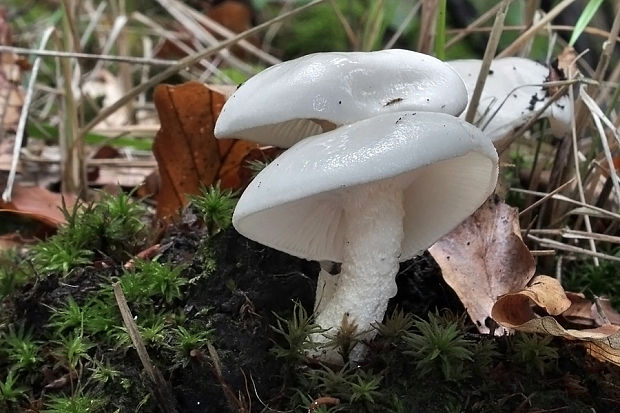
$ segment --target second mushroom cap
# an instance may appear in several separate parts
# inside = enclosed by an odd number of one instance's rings
[[[268,145],[290,147],[300,140],[339,126],[352,123],[384,113],[409,110],[440,112],[458,116],[467,105],[467,95],[465,87],[457,72],[447,64],[431,56],[407,50],[392,49],[373,52],[338,52],[318,53],[305,56],[273,66],[256,75],[240,86],[224,106],[215,126],[215,135],[219,138],[241,138]]]

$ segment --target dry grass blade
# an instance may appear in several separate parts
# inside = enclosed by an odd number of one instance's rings
[[[413,5],[410,11],[407,15],[394,34],[385,45],[383,49],[391,49],[394,45],[402,35],[413,19],[417,13],[421,6],[421,1],[419,1]]]
[[[598,259],[604,259],[617,262],[620,262],[620,257],[618,257],[590,250],[570,245],[557,241],[546,238],[540,238],[535,236],[531,234],[527,234],[527,238],[538,243],[540,245],[544,247],[548,247],[568,252],[571,252],[588,256]],[[588,239],[591,241],[593,239]]]
[[[128,20],[127,16],[121,15],[116,18],[113,24],[113,26],[107,39],[102,50],[102,54],[107,55],[115,44],[116,44],[119,37]],[[90,73],[96,73],[103,67],[104,61],[99,59]]]
[[[151,29],[160,37],[169,41],[180,50],[189,55],[193,55],[197,52],[179,38],[176,33],[167,30],[148,17],[138,12],[133,12],[131,18],[143,24]],[[207,59],[200,59],[195,63],[203,66],[207,74],[217,73],[218,70],[216,66]],[[199,74],[198,73],[194,74],[191,68],[187,70],[181,71],[180,74],[192,79],[198,78]],[[141,80],[141,83],[148,82],[148,77]],[[174,65],[170,66],[178,65],[179,61],[175,61]]]
[[[446,44],[452,45],[455,43],[455,39],[461,39],[470,33],[483,33],[492,31],[492,26],[472,27],[470,28],[471,24],[467,29],[451,29],[447,30],[447,34],[457,34]],[[611,32],[595,27],[586,27],[583,32],[595,36],[605,38],[609,38]],[[574,26],[566,25],[549,25],[548,29],[552,31],[572,32],[574,30]],[[508,26],[504,26],[504,32],[515,31],[522,31],[528,27],[524,25],[510,25]],[[616,42],[620,42],[620,37],[616,37]],[[461,36],[461,35],[466,30],[469,32]],[[499,7],[500,3],[493,8]]]
[[[615,220],[620,221],[620,214],[617,214],[602,208],[597,207],[586,203],[577,201],[564,195],[557,194],[550,197],[553,199],[558,200],[582,207],[593,212],[594,213],[598,213],[600,216]],[[548,193],[541,192],[529,190],[518,188],[510,188],[509,191],[512,192],[522,193],[531,195],[544,197],[548,195]]]
[[[333,0],[328,0],[339,22],[343,28],[352,47],[356,51],[359,47],[359,40],[355,34],[351,26],[346,18],[343,14],[338,4]]]
[[[185,28],[191,33],[194,39],[204,45],[216,45],[218,42],[214,35],[207,30],[192,17],[185,9],[181,10],[179,6],[179,2],[172,0],[157,0],[164,9]],[[226,49],[222,49],[217,52],[218,56],[222,58],[226,63],[246,74],[254,74],[253,68],[232,54]]]
[[[498,55],[500,58],[514,55],[531,37],[535,35],[538,30],[550,22],[560,13],[566,8],[572,4],[575,0],[565,0],[558,4],[551,10],[533,26],[531,27],[518,37],[514,42]]]
[[[476,83],[467,111],[465,119],[467,122],[472,123],[474,119],[490,67],[496,52],[502,32],[504,22],[508,8],[512,0],[503,0],[500,8],[497,13],[493,27],[484,55]]]
[[[101,2],[93,13],[90,14],[89,19],[89,23],[82,35],[80,39],[80,46],[82,50],[87,44],[88,40],[92,34],[95,30],[100,21],[107,6],[107,2]]]
[[[171,390],[163,378],[161,374],[153,364],[149,356],[143,341],[128,305],[121,287],[120,283],[115,283],[113,286],[114,295],[122,317],[123,322],[135,348],[146,373],[152,383],[152,387],[153,394],[163,412],[170,413],[176,413],[177,411],[173,404],[172,400],[174,400]]]
[[[574,107],[573,108],[573,112],[571,118],[571,130],[572,148],[575,176],[580,202],[586,203],[586,199],[582,181],[579,160],[579,148],[577,140],[577,130]],[[594,266],[599,266],[599,263],[597,254],[596,245],[593,239],[588,240],[590,248],[593,254],[592,255]],[[584,223],[587,231],[591,234],[592,228],[589,215],[584,215]],[[568,89],[570,101],[574,102],[574,93],[572,88]],[[570,69],[573,65],[572,62],[569,66],[568,78],[573,79],[576,74],[572,73]]]
[[[34,92],[34,88],[42,60],[38,57],[34,61],[33,66],[29,80],[26,93],[22,107],[18,125],[16,133],[12,160],[6,187],[2,195],[3,202],[10,202],[13,187],[16,175],[20,151],[22,146],[28,115]],[[40,50],[45,48],[54,30],[54,27],[47,27],[43,33],[39,48]]]
[[[572,179],[566,182],[555,189],[551,192],[521,211],[520,211],[519,215],[521,216],[525,214],[534,208],[545,202],[550,199],[556,194],[561,191],[573,182],[574,182],[574,178],[572,178]]]
[[[233,45],[245,38],[261,31],[269,27],[273,24],[277,23],[315,6],[323,3],[327,0],[314,0],[312,2],[276,17],[249,30],[248,30],[197,53],[186,57],[182,59],[175,65],[150,78],[148,82],[139,85],[128,91],[126,95],[110,106],[103,109],[86,125],[80,130],[79,137],[82,138],[96,125],[101,121],[122,107],[126,102],[159,83],[186,67],[189,66],[202,59],[212,55],[223,49]]]
[[[438,0],[423,0],[421,15],[421,25],[418,36],[418,40],[417,51],[423,53],[428,54],[431,52],[434,41],[436,20],[437,20],[436,16],[438,11]]]
[[[532,229],[527,232],[536,235],[551,235],[560,236],[567,239],[593,239],[599,241],[620,244],[620,236],[616,236],[598,233],[590,233],[583,231],[567,229]]]
[[[587,93],[584,86],[580,86],[580,96],[582,100],[589,109],[598,132],[607,163],[609,168],[609,172],[616,196],[617,201],[620,202],[620,184],[612,156],[604,129],[602,124],[600,115],[604,116],[592,98]],[[615,134],[613,127],[611,131]]]
[[[195,19],[208,29],[228,39],[235,36],[235,33],[231,31],[214,20],[181,2],[177,2],[176,6]],[[268,64],[273,65],[281,62],[281,60],[257,47],[245,40],[242,40],[237,43],[239,47],[251,54],[262,60]]]

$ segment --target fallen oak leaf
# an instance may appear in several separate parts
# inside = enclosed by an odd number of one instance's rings
[[[240,170],[245,166],[243,161],[248,153],[254,150],[258,149],[258,145],[248,141],[239,140],[233,142],[229,149],[222,157],[222,164],[220,169],[218,172],[218,179],[220,182],[220,187],[223,189],[239,189],[248,184],[247,183],[243,184],[240,176]]]
[[[620,326],[620,314],[613,307],[609,299],[602,297],[598,297],[594,303],[588,299],[581,293],[566,292],[566,296],[571,300],[571,307],[562,313],[562,317],[570,323],[575,325],[575,328],[590,328],[612,324]]]
[[[444,279],[456,293],[481,333],[489,333],[488,320],[498,296],[523,288],[534,274],[535,268],[534,259],[521,238],[517,210],[492,197],[472,215],[452,231],[434,244],[429,251],[440,267]],[[502,329],[496,329],[495,334],[503,334]]]
[[[559,282],[554,278],[542,275],[534,278],[529,286],[524,289],[517,292],[510,293],[500,296],[492,309],[492,315],[493,319],[505,327],[512,328],[518,327],[537,317],[533,305],[546,310],[547,314],[554,315],[558,315],[569,309],[571,305],[571,301],[566,295]]]
[[[244,160],[249,153],[258,148],[258,144],[236,139],[224,139],[216,140],[213,133],[214,125],[226,98],[232,94],[232,87],[209,86],[196,82],[189,82],[178,86],[160,85],[155,89],[154,100],[160,118],[161,128],[155,139],[153,150],[158,163],[159,175],[159,185],[157,195],[157,217],[166,222],[173,218],[188,202],[187,194],[198,194],[202,186],[212,185],[219,181],[222,189],[240,189],[248,183],[244,181]]]
[[[567,310],[562,313],[562,317],[575,328],[592,328],[597,326],[596,320],[593,317],[592,311],[593,303],[580,293],[567,292],[565,292],[567,298],[571,301],[571,305]]]
[[[501,325],[518,331],[556,336],[571,340],[581,341],[590,355],[602,361],[607,361],[620,366],[620,326],[608,324],[594,328],[582,329],[567,329],[553,316],[558,316],[569,310],[571,303],[558,281],[551,277],[545,276],[538,276],[532,280],[532,284],[524,290],[507,294],[499,298],[493,307],[492,314],[493,319]],[[547,315],[538,315],[534,310],[534,306],[547,310]]]
[[[225,101],[222,95],[197,82],[189,82],[178,86],[160,85],[154,91],[154,102],[160,119],[161,127],[155,138],[153,149],[158,165],[161,183],[157,197],[157,216],[165,221],[177,213],[187,202],[186,194],[195,194],[202,184],[210,184],[214,182],[221,163],[218,146],[213,134],[213,125]]]

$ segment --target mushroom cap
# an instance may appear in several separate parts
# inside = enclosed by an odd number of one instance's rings
[[[337,126],[348,124],[383,113],[410,110],[440,112],[459,115],[467,104],[466,90],[457,73],[447,64],[433,57],[408,50],[391,49],[373,52],[340,52],[318,53],[305,56],[270,67],[245,82],[226,102],[216,123],[215,136],[219,138],[239,138],[281,147],[289,147],[306,137],[324,132],[315,120],[325,121]]]
[[[479,129],[451,115],[426,112],[395,112],[381,115],[305,139],[286,151],[259,173],[244,192],[238,203],[233,216],[233,225],[241,234],[260,243],[302,258],[342,262],[343,256],[344,214],[342,202],[350,187],[392,178],[404,190],[404,239],[402,245],[401,262],[417,255],[475,211],[494,190],[498,173],[497,154],[491,142]]]
[[[493,60],[483,90],[477,110],[477,116],[475,122],[491,140],[497,141],[506,137],[515,129],[529,121],[544,105],[549,98],[547,91],[540,86],[523,86],[527,85],[539,85],[547,81],[549,74],[548,67],[533,60],[517,57],[507,57]],[[549,119],[552,133],[557,136],[561,136],[570,130],[572,111],[572,104],[568,96],[564,96],[547,108],[540,117]],[[465,83],[469,98],[472,96],[480,69],[482,61],[475,59],[465,59],[446,62],[459,73]]]

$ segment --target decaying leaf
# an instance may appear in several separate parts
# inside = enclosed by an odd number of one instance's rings
[[[212,88],[197,82],[189,82],[178,86],[161,85],[156,88],[154,95],[154,101],[160,118],[161,128],[155,139],[153,150],[158,163],[160,180],[157,198],[157,216],[165,222],[176,215],[187,202],[186,194],[198,194],[201,185],[208,186],[219,181],[221,189],[238,189],[248,184],[245,159],[248,155],[259,148],[258,144],[242,140],[228,139],[216,140],[213,131],[216,120],[229,92],[220,88]]]
[[[16,184],[13,188],[12,198],[11,202],[6,203],[0,199],[0,212],[10,212],[30,217],[53,227],[55,227],[65,222],[65,218],[60,208],[63,203],[63,195],[53,192],[41,187],[22,187]],[[66,194],[64,197],[65,204],[69,210],[75,204],[76,200],[74,196]]]
[[[576,314],[584,314],[584,303],[573,294],[570,300],[556,279],[546,276],[537,276],[532,281],[531,285],[520,291],[507,294],[499,298],[492,310],[493,319],[505,327],[525,332],[546,334],[573,340],[583,341],[588,353],[599,360],[608,361],[620,366],[620,326],[611,324],[601,325],[593,328],[579,329],[570,329],[563,326],[557,316],[570,317]],[[577,307],[571,309],[574,302]]]
[[[489,199],[483,206],[451,232],[435,243],[429,250],[441,268],[443,277],[460,298],[481,333],[486,333],[490,331],[487,325],[493,305],[499,296],[523,288],[534,274],[535,266],[533,257],[521,239],[517,210],[495,199]],[[497,334],[504,333],[498,329]]]
[[[545,310],[548,315],[558,315],[569,309],[571,305],[571,301],[566,295],[561,285],[556,279],[546,276],[537,276],[532,281],[530,285],[520,291],[506,294],[500,297],[492,308],[492,315],[493,319],[505,327],[514,328],[518,327],[537,317],[532,304]]]
[[[220,166],[219,151],[213,133],[213,126],[224,102],[223,96],[210,90],[203,83],[191,82],[179,86],[159,85],[154,92],[154,100],[160,120],[161,126],[153,145],[153,152],[158,162],[161,184],[158,195],[157,215],[164,220],[173,215],[187,202],[185,195],[196,193],[201,182],[210,183],[214,181]]]

